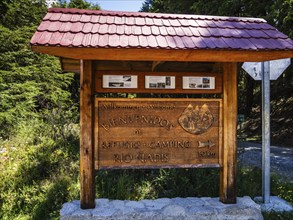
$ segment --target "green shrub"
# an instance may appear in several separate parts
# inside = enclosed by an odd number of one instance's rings
[[[1,164],[1,170],[0,177],[3,181],[0,184],[1,196],[0,219],[45,219],[58,218],[60,209],[62,204],[68,201],[79,199],[79,172],[77,142],[71,140],[74,132],[70,135],[64,135],[72,141],[39,137],[37,145],[32,135],[26,139],[24,144],[17,139],[6,141],[1,141],[1,148],[10,146],[9,150],[1,154],[2,159],[5,158]],[[96,176],[96,197],[101,198],[134,200],[149,199],[153,199],[161,197],[218,197],[219,189],[219,169],[178,169],[134,170],[105,170],[97,171]],[[261,170],[256,168],[243,168],[239,167],[237,179],[238,196],[244,196],[248,195],[252,197],[261,196]],[[272,183],[271,187],[272,195],[277,195],[292,202],[292,184],[281,179],[276,176],[272,176]],[[265,213],[266,219],[285,219],[292,214],[269,213]],[[75,144],[69,146],[68,143]]]
[[[58,216],[62,204],[68,200],[78,199],[79,193],[78,181],[79,165],[78,156],[79,158],[79,144],[78,127],[73,124],[66,124],[59,122],[58,126],[63,127],[62,131],[55,132],[51,124],[44,116],[44,120],[36,119],[20,123],[17,129],[16,134],[8,140],[0,140],[0,147],[1,151],[0,158],[0,189],[1,193],[0,198],[0,219],[47,219]],[[75,116],[70,120],[65,120],[65,122],[75,121]]]
[[[293,212],[285,212],[281,213],[277,212],[269,212],[267,213],[262,213],[265,220],[292,220],[293,218]]]
[[[74,111],[65,115],[61,116],[62,111],[57,109],[52,112],[43,113],[42,119],[36,118],[19,124],[15,135],[7,140],[0,140],[0,192],[0,219],[47,219],[58,218],[62,204],[69,201],[79,199],[79,129]],[[96,171],[96,198],[102,198],[132,200],[151,199],[166,197],[219,197],[219,168],[207,168],[205,169],[180,169],[104,170]],[[249,196],[253,197],[261,195],[261,170],[257,168],[247,168],[239,167],[237,178],[237,196]],[[274,174],[271,179],[271,194],[279,196],[292,203],[293,189],[292,182],[281,179]],[[292,214],[265,213],[266,219],[285,219]]]

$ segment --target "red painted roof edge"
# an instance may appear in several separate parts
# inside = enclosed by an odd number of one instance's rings
[[[84,9],[66,8],[49,8],[48,11],[50,13],[59,13],[76,14],[97,15],[108,15],[117,16],[138,17],[160,18],[178,19],[183,18],[195,19],[212,20],[233,21],[239,21],[257,23],[267,23],[265,19],[260,18],[240,17],[217,16],[215,16],[195,15],[189,14],[171,14],[157,13],[135,12],[112,11],[100,10],[88,10]]]

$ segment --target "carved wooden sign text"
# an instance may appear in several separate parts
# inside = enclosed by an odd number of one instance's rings
[[[157,168],[180,167],[212,167],[219,166],[219,156],[221,145],[221,99],[106,99],[96,98],[95,121],[95,169],[102,169],[127,168]]]

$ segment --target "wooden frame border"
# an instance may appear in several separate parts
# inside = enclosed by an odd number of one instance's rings
[[[261,62],[269,60],[288,58],[293,57],[293,50],[242,50],[236,49],[232,50],[208,49],[168,49],[146,48],[98,48],[51,46],[38,46],[32,45],[31,47],[33,51],[66,58],[92,60],[119,60],[156,61],[178,61],[189,62],[187,61],[196,62]]]
[[[222,163],[223,165],[220,170],[220,200],[224,203],[236,203],[236,165],[237,167],[236,158],[236,152],[237,144],[236,146],[237,123],[237,63],[224,63],[223,82],[223,132]]]
[[[80,194],[81,208],[86,209],[95,207],[95,186],[94,159],[94,101],[95,103],[94,94],[94,77],[93,70],[92,61],[81,60],[80,89]]]
[[[96,85],[95,76],[93,69],[93,61],[87,60],[82,60],[81,64],[80,91],[80,173],[81,189],[80,194],[81,208],[85,209],[94,208],[95,206],[95,185],[94,148],[95,144],[94,127],[94,122],[95,114],[94,110],[95,106],[95,91],[102,91],[95,89]],[[223,139],[219,154],[220,170],[220,200],[224,203],[236,203],[236,145],[237,111],[237,63],[223,63],[223,76],[222,80],[223,90],[223,98],[222,123],[223,123],[222,136]],[[180,76],[184,74],[189,75],[188,73],[180,73]],[[156,75],[159,73],[155,72],[152,74]],[[167,90],[168,94],[171,90]],[[149,73],[144,73],[149,75]]]

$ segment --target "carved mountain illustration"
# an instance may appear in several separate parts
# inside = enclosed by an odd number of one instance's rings
[[[214,121],[214,117],[210,111],[207,104],[203,104],[200,108],[197,104],[195,107],[191,104],[189,104],[185,110],[182,113],[178,120],[179,123],[183,129],[192,134],[201,134],[207,131],[212,125]]]

